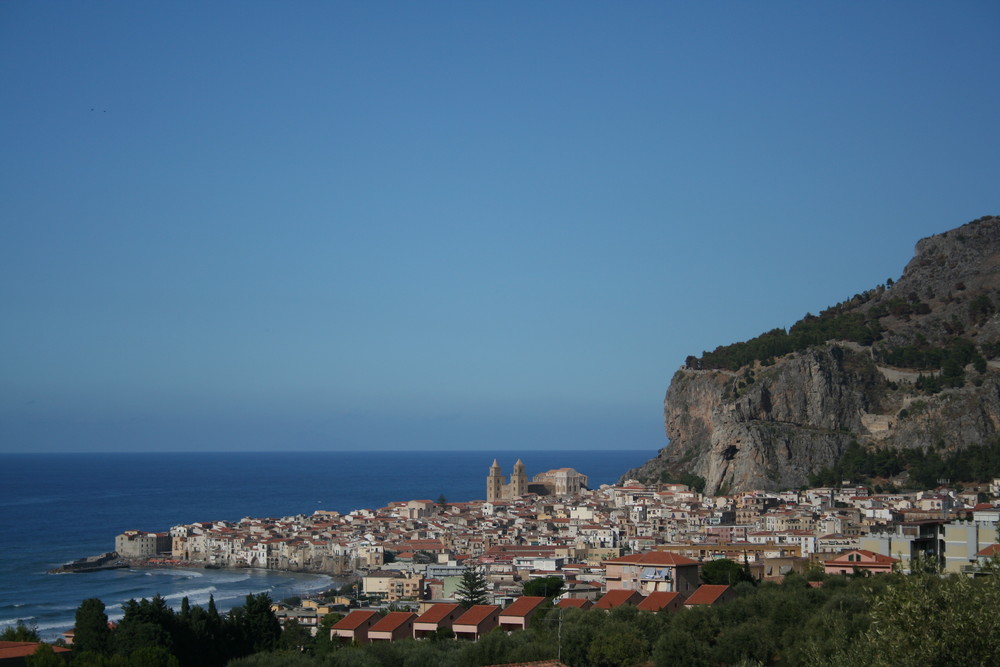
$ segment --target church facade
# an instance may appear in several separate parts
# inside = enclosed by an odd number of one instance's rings
[[[487,477],[487,503],[515,499],[531,493],[538,495],[573,495],[588,487],[588,477],[570,468],[561,468],[538,473],[530,483],[523,462],[519,458],[515,464],[509,482],[505,477],[498,462],[494,459]]]

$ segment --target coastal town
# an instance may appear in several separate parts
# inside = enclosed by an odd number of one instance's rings
[[[310,515],[203,522],[173,526],[169,532],[126,531],[116,537],[116,553],[130,563],[218,568],[262,568],[326,573],[347,582],[354,594],[333,598],[330,604],[275,605],[278,616],[314,630],[333,607],[345,611],[361,603],[410,612],[426,612],[436,605],[454,603],[463,575],[471,565],[484,575],[496,625],[503,609],[520,609],[525,581],[557,576],[562,589],[557,605],[582,607],[630,604],[654,608],[726,601],[726,586],[702,587],[699,576],[702,565],[721,558],[736,562],[756,580],[779,581],[790,573],[874,574],[893,571],[908,572],[931,561],[940,572],[975,575],[999,553],[1000,478],[977,492],[943,488],[920,492],[871,494],[867,488],[855,485],[776,492],[753,491],[727,496],[705,496],[682,484],[643,485],[632,481],[588,489],[587,476],[567,467],[540,473],[530,479],[520,459],[508,480],[495,460],[486,477],[486,500],[463,502],[424,499],[393,502],[379,509],[358,509],[345,514],[321,509]]]

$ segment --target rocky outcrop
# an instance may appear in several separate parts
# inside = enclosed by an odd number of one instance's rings
[[[700,370],[691,364],[676,372],[665,397],[665,425],[670,444],[648,463],[622,476],[648,482],[690,473],[704,477],[708,494],[746,490],[792,488],[807,483],[808,473],[833,464],[852,440],[870,447],[941,447],[949,449],[982,442],[998,434],[1000,419],[1000,361],[967,366],[964,385],[930,393],[919,388],[917,379],[938,372],[890,365],[884,361],[902,346],[941,347],[960,337],[971,342],[982,357],[989,358],[1000,352],[1000,235],[1000,217],[987,217],[917,243],[915,256],[896,285],[882,286],[839,305],[837,313],[860,313],[881,332],[868,345],[834,340],[775,358],[756,361],[737,370],[718,369]]]

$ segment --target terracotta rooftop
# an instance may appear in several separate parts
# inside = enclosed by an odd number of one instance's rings
[[[845,563],[854,565],[858,565],[862,563],[845,560],[847,555],[856,553],[864,556],[867,560],[862,562],[884,564],[890,564],[899,562],[898,559],[873,552],[869,550],[859,549],[852,549],[843,552],[835,558],[826,561],[827,564],[840,564]]]
[[[544,602],[545,598],[540,596],[522,596],[516,600],[508,607],[501,612],[501,616],[512,617],[525,617],[535,610]]]
[[[33,655],[40,645],[40,642],[30,642],[0,641],[0,660],[6,660],[18,658],[22,658]],[[63,653],[70,653],[71,649],[57,646],[52,646],[53,651],[58,654]],[[22,664],[20,661],[15,664]]]
[[[345,617],[332,626],[332,629],[343,630],[355,630],[378,613],[374,611],[369,611],[353,610]]]
[[[637,591],[631,590],[613,590],[607,592],[593,607],[600,609],[610,609],[618,607],[624,604],[635,604],[643,598],[642,594]]]
[[[638,609],[646,611],[659,611],[665,608],[676,600],[679,600],[682,604],[684,601],[684,596],[678,592],[656,591],[651,593],[636,606]]]
[[[585,608],[592,604],[590,600],[577,598],[566,598],[559,600],[556,604],[556,606],[562,608]]]
[[[695,604],[709,605],[714,604],[730,587],[727,585],[715,585],[703,584],[689,597],[685,603],[687,605],[697,605]]]
[[[404,624],[416,618],[416,614],[409,612],[398,611],[396,612],[390,612],[383,617],[370,628],[370,632],[392,632]]]
[[[1000,556],[1000,544],[993,544],[988,546],[977,552],[976,556],[984,556],[988,557],[996,555]]]
[[[501,607],[495,605],[476,605],[470,608],[455,621],[455,625],[478,625]]]
[[[446,617],[461,606],[457,604],[443,603],[439,603],[433,605],[417,618],[415,622],[424,623],[438,623]]]

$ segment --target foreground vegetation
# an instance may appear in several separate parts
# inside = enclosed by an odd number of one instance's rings
[[[319,666],[465,667],[558,658],[571,667],[643,665],[874,665],[1000,665],[1000,576],[942,578],[932,574],[834,577],[813,573],[808,577],[789,575],[782,584],[741,582],[734,587],[739,597],[725,605],[654,614],[626,607],[611,612],[545,609],[526,631],[494,631],[475,643],[441,636],[434,639],[355,646],[333,643],[323,631],[316,638],[294,625],[279,633],[266,595],[248,597],[247,605],[223,617],[195,606],[174,613],[159,600],[130,603],[118,628],[105,632],[97,626],[103,612],[101,601],[88,600],[81,606],[76,636],[84,641],[75,652],[73,665],[164,667],[175,665],[230,665],[234,667]]]

